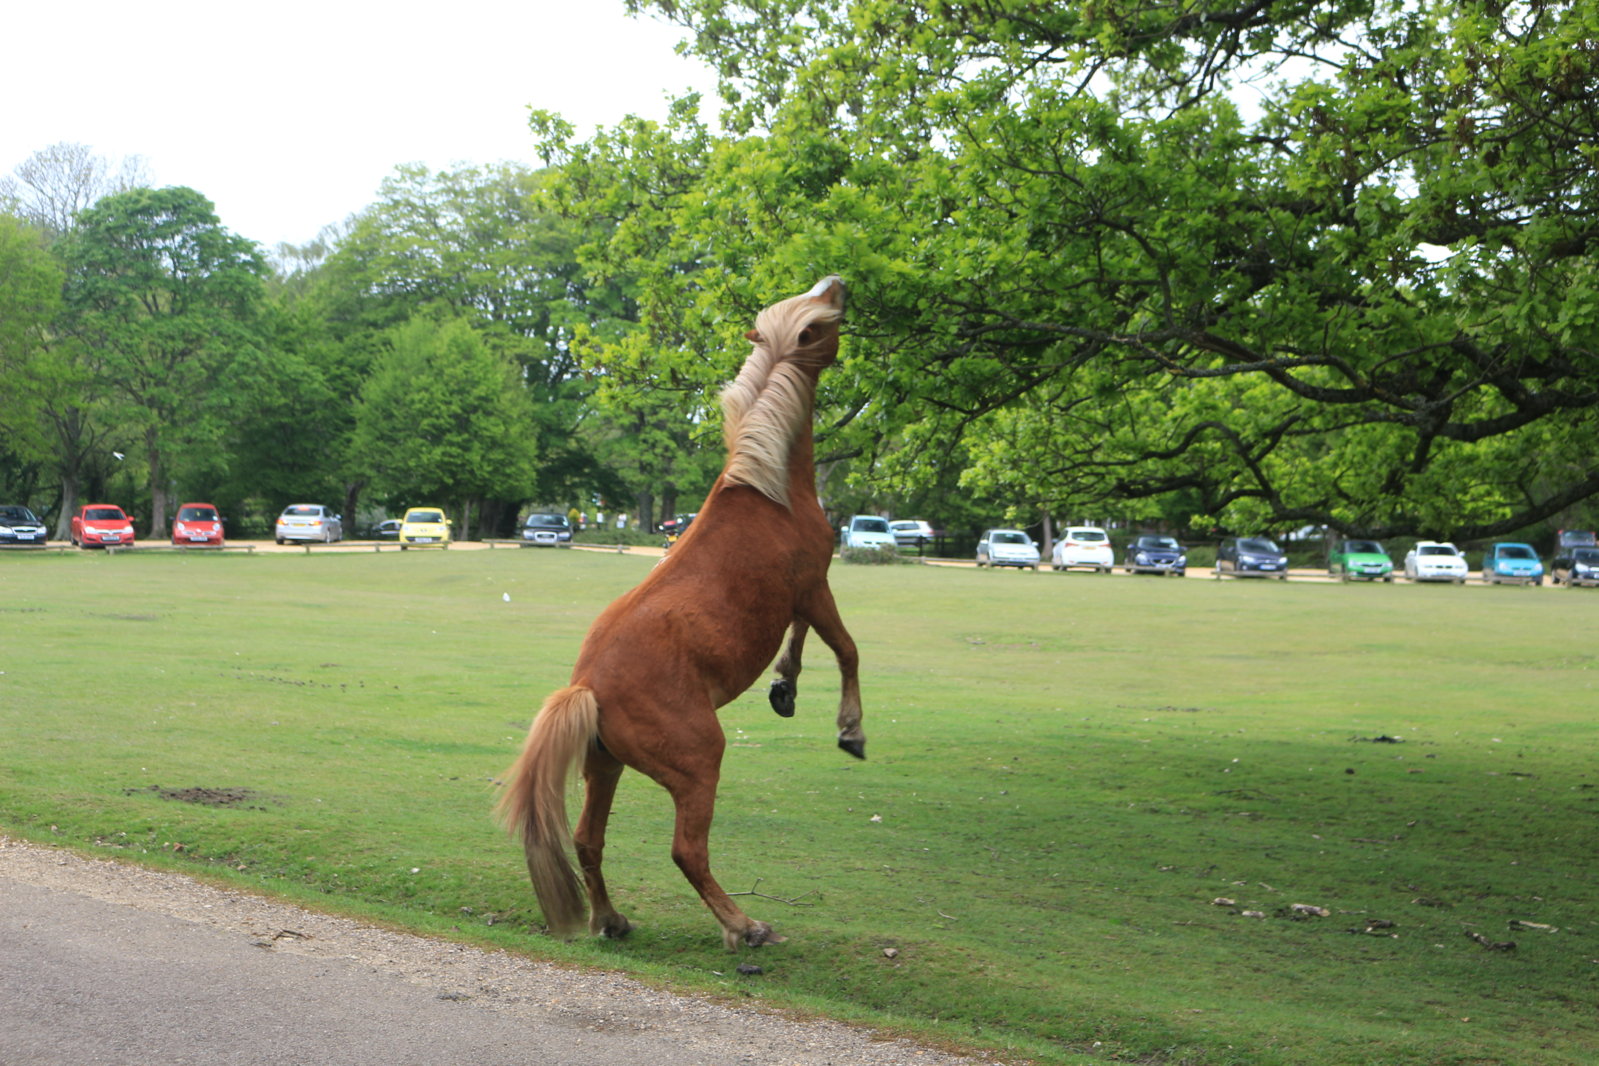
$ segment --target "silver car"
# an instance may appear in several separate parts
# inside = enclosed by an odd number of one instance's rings
[[[1023,531],[1012,529],[991,529],[983,533],[976,550],[976,563],[979,568],[986,566],[991,568],[1012,567],[1037,571],[1040,565],[1041,557],[1036,543]]]
[[[286,507],[275,523],[275,540],[280,545],[290,541],[332,543],[342,540],[342,518],[328,507],[314,504],[294,504]]]

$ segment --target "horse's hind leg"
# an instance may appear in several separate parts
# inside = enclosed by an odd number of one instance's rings
[[[801,619],[795,618],[785,647],[774,668],[778,676],[771,684],[768,695],[773,710],[781,717],[792,717],[795,712],[795,698],[797,694],[796,680],[801,668],[801,660],[808,624]]]
[[[716,881],[710,870],[708,840],[718,776],[714,763],[708,770],[690,775],[664,774],[658,777],[671,794],[676,808],[676,819],[672,849],[673,860],[713,913],[722,929],[724,942],[729,951],[736,951],[740,945],[755,946],[783,941],[784,937],[776,935],[768,924],[752,919],[738,907]]]
[[[824,584],[814,590],[803,605],[805,618],[827,645],[834,651],[841,674],[841,697],[837,720],[839,748],[859,758],[864,758],[865,737],[861,726],[862,714],[858,676],[858,653],[854,642],[842,622],[829,588]]]
[[[574,843],[586,886],[591,909],[590,928],[592,933],[612,938],[624,937],[634,927],[616,910],[609,897],[602,872],[606,829],[618,782],[624,765],[596,744],[589,752],[584,763],[585,796],[583,808],[574,833]]]

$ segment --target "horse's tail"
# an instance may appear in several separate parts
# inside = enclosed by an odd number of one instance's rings
[[[566,782],[571,768],[598,738],[598,704],[594,693],[584,686],[569,686],[549,695],[532,723],[521,754],[505,775],[507,785],[496,812],[508,831],[522,839],[530,878],[550,933],[557,936],[571,936],[579,931],[585,912],[584,890],[567,854],[572,838],[566,807]]]

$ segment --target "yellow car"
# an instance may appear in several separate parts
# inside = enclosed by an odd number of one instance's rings
[[[414,507],[408,509],[402,517],[398,538],[398,542],[402,552],[412,546],[433,546],[447,548],[450,538],[450,522],[441,507]]]

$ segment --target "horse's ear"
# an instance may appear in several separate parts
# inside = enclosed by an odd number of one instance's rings
[[[763,344],[763,338],[757,329],[751,329],[744,335],[746,339],[756,344]]]

